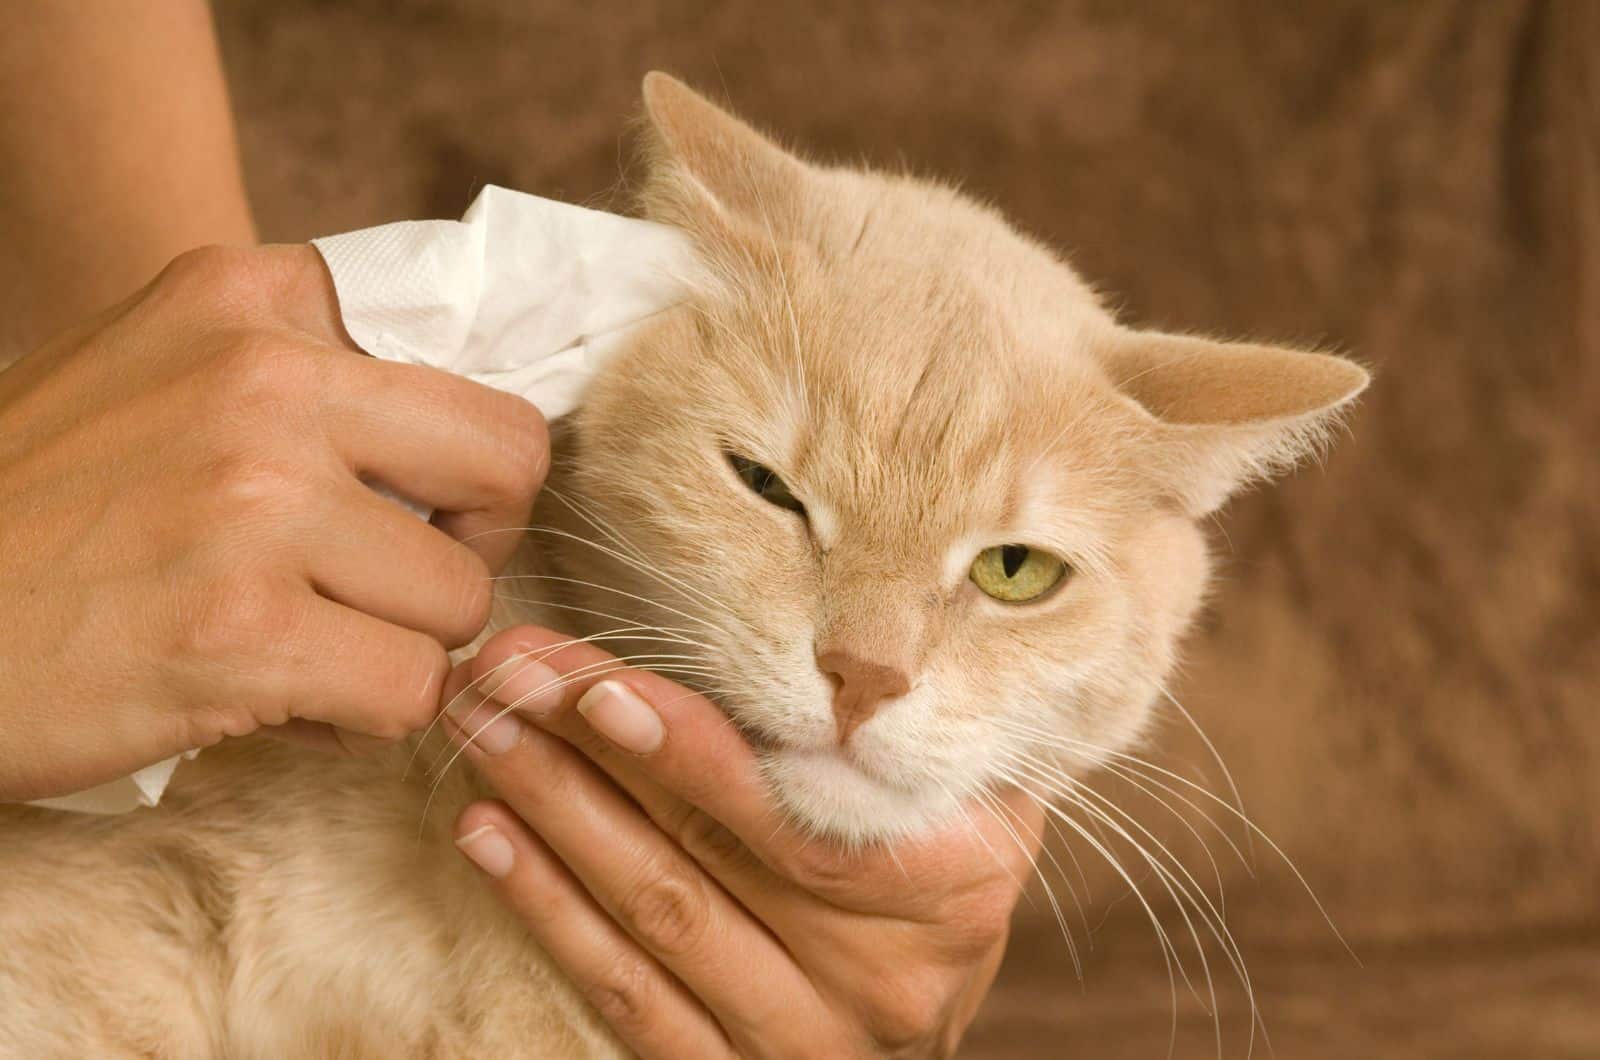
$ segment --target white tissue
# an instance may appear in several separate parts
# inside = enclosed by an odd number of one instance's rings
[[[192,750],[181,755],[166,759],[124,777],[72,794],[32,801],[31,805],[86,813],[107,815],[122,814],[141,807],[152,807],[157,805],[181,758],[193,758],[199,751]]]
[[[693,261],[687,238],[668,227],[523,194],[491,185],[485,188],[460,221],[402,222],[313,241],[332,271],[345,326],[359,347],[380,358],[439,367],[528,398],[550,419],[571,411],[599,363],[636,324],[682,300]]]
[[[408,221],[312,240],[332,272],[344,325],[357,346],[376,357],[440,368],[527,398],[551,420],[572,410],[601,362],[642,322],[684,300],[694,260],[686,237],[665,226],[549,200],[488,185],[459,221]],[[175,756],[128,776],[76,794],[36,801],[35,805],[111,815],[158,803],[180,758]]]

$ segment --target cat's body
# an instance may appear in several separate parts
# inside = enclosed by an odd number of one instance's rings
[[[597,378],[580,411],[559,430],[554,470],[516,572],[532,576],[507,596],[545,598],[547,611],[516,603],[500,616],[593,633],[642,621],[657,632],[605,645],[619,652],[673,652],[720,676],[723,708],[762,747],[767,777],[786,810],[821,833],[859,843],[919,830],[948,817],[963,796],[1037,768],[1081,771],[1139,736],[1203,593],[1210,566],[1197,522],[1245,480],[1293,462],[1365,383],[1365,373],[1338,358],[1131,331],[1118,325],[1066,265],[984,209],[932,183],[805,165],[674,83],[657,78],[645,86],[654,153],[644,212],[691,234],[706,266],[693,304],[664,315]],[[182,768],[160,808],[109,821],[0,808],[0,1056],[604,1056],[618,1047],[448,843],[448,820],[477,792],[464,767],[447,772],[425,820],[426,776],[400,777],[409,752],[334,763],[257,738],[209,750]],[[845,726],[834,686],[850,684],[840,656],[896,675],[900,689]]]
[[[256,737],[209,750],[184,769],[158,810],[109,820],[16,809],[0,810],[4,902],[0,904],[0,1055],[9,1060],[142,1057],[257,1060],[291,1057],[398,1058],[625,1056],[450,843],[449,822],[469,798],[466,770],[445,781],[419,837],[428,782],[400,780],[409,752],[312,763],[303,749]]]

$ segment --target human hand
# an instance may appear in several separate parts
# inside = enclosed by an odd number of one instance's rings
[[[0,799],[27,799],[78,790],[178,753],[270,725],[349,745],[400,738],[431,721],[448,667],[446,648],[467,643],[483,627],[492,600],[489,572],[510,556],[517,534],[481,533],[523,524],[548,462],[547,437],[539,412],[523,400],[429,368],[388,363],[358,355],[340,325],[331,278],[313,247],[210,248],[181,255],[152,284],[109,312],[53,340],[0,374],[0,733]],[[374,480],[438,510],[430,525],[366,487]]]
[[[457,819],[458,843],[619,1036],[641,1056],[650,1057],[946,1056],[952,1052],[997,972],[1016,900],[1038,850],[1043,811],[1020,793],[1001,794],[1009,821],[985,812],[916,840],[851,852],[796,831],[767,794],[753,751],[711,702],[658,675],[625,669],[593,645],[529,626],[500,633],[446,682],[446,724],[471,757],[505,801],[475,803]],[[533,726],[512,715],[488,722],[513,701]]]

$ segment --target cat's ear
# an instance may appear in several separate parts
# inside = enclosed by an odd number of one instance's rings
[[[643,100],[647,120],[646,145],[649,173],[644,191],[645,211],[654,219],[691,228],[703,223],[709,210],[727,220],[740,218],[774,224],[793,208],[804,182],[808,166],[742,121],[723,110],[671,76],[654,70],[643,79]]]
[[[1115,385],[1159,422],[1162,472],[1170,489],[1192,515],[1206,514],[1221,506],[1228,496],[1249,482],[1285,471],[1321,445],[1371,379],[1364,368],[1342,357],[1275,347],[1138,331],[1121,331],[1101,360]]]

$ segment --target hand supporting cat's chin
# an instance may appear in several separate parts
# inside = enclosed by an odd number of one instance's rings
[[[892,840],[931,830],[951,818],[961,806],[946,787],[930,782],[914,786],[884,780],[848,749],[838,746],[768,745],[759,750],[764,775],[777,798],[799,824],[819,834],[851,846]]]

